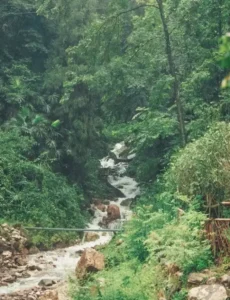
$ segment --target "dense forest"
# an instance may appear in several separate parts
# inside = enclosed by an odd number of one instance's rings
[[[207,217],[230,218],[230,210],[219,205],[230,197],[230,99],[228,70],[230,63],[230,2],[226,0],[59,0],[0,0],[0,98],[0,220],[27,225],[54,227],[83,227],[89,219],[88,207],[94,197],[105,197],[112,192],[100,174],[99,159],[106,155],[116,142],[124,141],[137,155],[129,165],[128,174],[140,182],[141,194],[137,199],[133,208],[134,216],[120,236],[124,241],[118,250],[114,241],[104,250],[107,260],[107,267],[102,275],[109,281],[105,289],[96,296],[89,294],[88,289],[78,287],[75,299],[131,300],[160,299],[187,300],[187,290],[177,286],[163,266],[168,262],[175,264],[183,274],[183,283],[190,272],[205,269],[214,265],[215,259],[209,243],[202,232]],[[96,275],[87,279],[84,285],[89,285],[96,280]],[[39,244],[43,237],[37,236]],[[227,265],[230,260],[223,259]]]

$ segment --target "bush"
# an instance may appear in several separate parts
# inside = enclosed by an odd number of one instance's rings
[[[149,254],[149,250],[146,246],[145,242],[151,231],[163,228],[163,227],[170,219],[168,214],[161,212],[152,212],[153,206],[144,206],[142,207],[138,207],[136,213],[131,221],[127,225],[126,231],[127,235],[126,239],[127,245],[128,253],[131,258],[137,258],[141,261],[143,261],[147,258]]]
[[[49,169],[43,165],[39,165],[32,161],[31,149],[34,141],[21,135],[16,131],[11,132],[0,132],[0,218],[20,222],[31,225],[56,227],[61,226],[75,227],[84,225],[84,219],[80,211],[80,205],[83,198],[81,190],[76,186],[70,186],[62,176],[55,174]]]
[[[230,124],[223,122],[221,122],[212,127],[204,136],[194,142],[190,143],[186,148],[181,150],[172,160],[170,168],[165,177],[168,184],[167,188],[175,190],[177,189],[180,193],[191,197],[199,195],[206,198],[209,201],[221,201],[226,197],[230,196],[230,189],[229,185],[230,175]]]
[[[178,292],[174,295],[172,300],[187,300],[188,296],[188,292],[185,290],[183,289],[179,292]]]
[[[193,271],[199,271],[208,267],[211,263],[211,252],[209,244],[202,233],[202,229],[206,216],[201,213],[191,211],[182,216],[179,221],[175,219],[163,227],[153,231],[150,235],[147,241],[147,247],[150,254],[150,260],[156,264],[160,263],[164,264],[168,263],[175,264],[186,274]]]

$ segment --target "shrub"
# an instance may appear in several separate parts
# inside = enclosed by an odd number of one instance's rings
[[[143,261],[148,257],[149,251],[146,246],[145,242],[151,231],[163,228],[163,227],[169,219],[169,215],[160,211],[158,212],[152,212],[153,206],[144,206],[142,207],[138,207],[136,213],[131,221],[127,225],[126,231],[127,235],[126,239],[127,245],[128,253],[131,258],[137,258],[141,261]]]
[[[161,264],[170,263],[175,264],[186,274],[192,271],[199,271],[208,267],[211,262],[211,253],[209,244],[202,233],[202,229],[206,216],[201,213],[190,211],[181,217],[179,221],[175,219],[163,227],[153,231],[146,242],[148,250],[150,254],[150,259],[154,264],[163,263]]]
[[[178,292],[174,295],[172,300],[187,300],[188,296],[188,294],[187,290],[182,289],[180,292]]]
[[[48,226],[52,227],[59,226],[84,226],[84,219],[81,214],[79,207],[83,198],[81,190],[76,186],[70,186],[63,177],[54,173],[44,165],[39,165],[32,161],[30,152],[34,141],[21,135],[16,131],[10,132],[0,132],[0,218],[40,226]]]
[[[230,124],[223,122],[221,122],[212,127],[204,136],[189,144],[186,148],[181,150],[172,160],[170,168],[165,177],[168,184],[168,188],[176,190],[177,189],[182,194],[192,197],[197,195],[201,195],[201,197],[205,197],[210,200],[219,201],[230,195],[229,181],[230,177]]]

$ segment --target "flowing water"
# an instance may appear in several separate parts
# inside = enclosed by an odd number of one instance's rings
[[[70,247],[64,249],[44,252],[34,255],[30,255],[28,261],[29,264],[41,264],[43,271],[34,271],[30,273],[31,277],[27,278],[19,279],[14,283],[5,287],[0,287],[0,294],[7,294],[35,287],[43,279],[49,279],[57,281],[64,280],[74,273],[75,268],[80,257],[79,252],[87,248],[90,248],[108,243],[112,238],[112,234],[108,233],[104,234],[100,233],[100,238],[93,242],[85,242],[81,244]],[[127,148],[124,142],[115,145],[114,149],[111,151],[117,159],[113,159],[108,156],[102,159],[100,162],[103,169],[110,169],[113,175],[109,175],[108,178],[109,183],[117,189],[121,191],[124,196],[119,198],[114,201],[110,201],[110,204],[115,204],[120,207],[121,215],[121,219],[120,221],[127,220],[131,217],[131,211],[129,207],[129,201],[127,201],[126,206],[120,204],[125,200],[130,199],[134,199],[140,192],[137,182],[134,179],[124,175],[128,166],[128,162],[119,162],[120,156]],[[98,229],[102,228],[98,224],[102,221],[103,217],[107,215],[107,213],[96,209],[94,218],[90,224],[88,224],[88,228],[93,229]],[[118,227],[119,221],[114,221],[107,226],[111,229]],[[135,154],[131,154],[126,158],[131,159],[135,157]]]

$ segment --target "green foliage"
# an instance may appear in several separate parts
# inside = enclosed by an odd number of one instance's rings
[[[230,38],[229,34],[226,34],[226,35],[222,37],[219,52],[221,64],[224,68],[229,68],[230,66]]]
[[[206,196],[210,195],[211,199],[214,199],[219,202],[229,196],[229,169],[228,164],[230,151],[229,146],[230,137],[229,134],[229,124],[222,122],[210,128],[210,129],[204,136],[190,144],[184,149],[178,152],[173,159],[169,170],[166,175],[166,179],[168,180],[168,184],[172,186],[174,190],[178,190],[182,194],[192,197],[197,195]]]
[[[220,121],[229,120],[230,104],[228,89],[220,90],[220,82],[225,77],[217,61],[226,69],[230,65],[229,34],[223,37],[218,55],[220,37],[229,29],[229,1],[189,1],[161,0],[154,1],[64,0],[2,0],[0,6],[0,36],[2,43],[0,51],[0,101],[0,142],[0,217],[33,225],[60,226],[83,226],[85,219],[80,209],[85,207],[93,196],[106,197],[109,191],[100,175],[98,159],[106,155],[109,143],[125,140],[137,157],[130,163],[128,172],[140,182],[144,190],[134,217],[125,229],[123,252],[107,253],[107,269],[104,274],[109,278],[109,283],[104,292],[97,295],[96,299],[157,299],[157,293],[165,290],[170,281],[162,268],[166,260],[178,265],[185,273],[207,267],[210,261],[210,251],[200,231],[204,216],[191,210],[204,211],[204,199],[215,204],[230,196],[229,183],[229,124]],[[90,299],[90,291],[81,289],[76,299]],[[175,219],[177,208],[190,209],[180,220]],[[35,236],[36,243],[46,244],[46,237],[40,233]],[[167,296],[175,300],[185,299],[185,292]],[[51,242],[56,243],[69,237],[61,235],[54,235]],[[182,139],[189,144],[178,152]],[[229,75],[221,85],[226,88],[229,84]]]
[[[141,271],[140,266],[136,260],[132,260],[127,262],[121,263],[117,266],[114,266],[110,269],[104,270],[98,275],[93,276],[86,282],[84,286],[78,285],[80,284],[75,285],[75,291],[73,299],[77,300],[84,299],[98,299],[104,300],[109,299],[113,300],[118,299],[133,300],[138,298],[139,299],[145,300],[149,299],[149,289],[145,288],[151,283],[151,278],[143,277]],[[106,283],[106,288],[100,288],[100,283],[101,278],[104,278]]]
[[[186,274],[187,274],[193,271],[199,271],[208,267],[211,262],[211,255],[210,246],[208,242],[202,234],[202,228],[206,219],[206,215],[192,211],[187,213],[178,220],[173,220],[172,222],[168,222],[164,227],[154,230],[150,235],[147,241],[148,249],[151,258],[156,263],[158,262],[175,264]]]
[[[182,289],[181,291],[176,293],[173,297],[172,300],[186,300],[188,296],[188,292],[186,290]]]
[[[0,175],[1,179],[0,196],[0,202],[1,212],[0,217],[16,221],[33,225],[53,227],[58,226],[84,226],[84,219],[81,214],[80,208],[83,198],[82,192],[76,187],[70,186],[62,176],[56,175],[43,165],[34,163],[31,150],[34,142],[31,138],[23,137],[15,130],[10,132],[0,132],[0,159],[1,170]]]
[[[181,286],[181,282],[175,274],[168,273],[167,266],[176,266],[183,272],[184,276],[190,272],[199,271],[209,267],[212,262],[212,258],[209,244],[205,239],[202,229],[206,216],[191,210],[179,219],[171,218],[168,214],[161,212],[154,212],[153,208],[147,207],[138,209],[137,215],[127,225],[124,233],[116,238],[110,245],[103,250],[106,260],[106,269],[96,274],[91,276],[82,284],[75,284],[75,291],[73,299],[116,299],[121,296],[121,299],[151,299],[158,300],[160,295],[165,295],[166,299],[185,300],[188,292],[184,289],[178,292],[178,290]],[[123,243],[117,247],[116,242],[122,237]],[[105,282],[105,286],[101,289],[100,282],[104,278]],[[145,208],[146,216],[144,213]]]
[[[136,213],[131,222],[127,224],[127,243],[129,250],[129,254],[131,258],[137,258],[141,261],[144,261],[148,257],[149,253],[148,249],[146,246],[145,242],[150,232],[154,230],[162,228],[166,223],[169,219],[169,217],[166,213],[160,212],[152,212],[152,207],[144,206],[142,207],[138,207]]]

